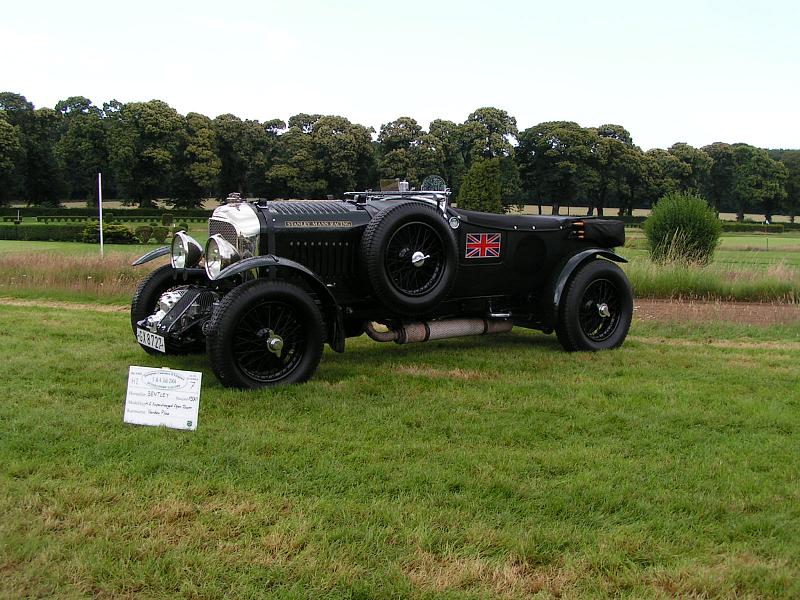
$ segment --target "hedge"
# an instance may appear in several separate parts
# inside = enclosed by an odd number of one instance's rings
[[[160,218],[163,213],[170,212],[178,220],[188,217],[210,217],[213,211],[206,209],[171,209],[167,210],[155,208],[103,208],[104,216],[120,216],[154,218]],[[28,207],[15,208],[7,207],[0,207],[0,216],[17,216],[18,210],[21,217],[52,216],[82,216],[95,217],[99,214],[97,208],[84,208]]]
[[[784,223],[775,223],[767,225],[753,222],[722,221],[722,230],[725,232],[755,232],[778,233],[783,233],[786,228]]]
[[[77,242],[81,241],[85,226],[82,224],[61,224],[57,225],[43,224],[22,224],[18,225],[3,223],[0,226],[0,239],[5,240],[46,241],[62,241]]]

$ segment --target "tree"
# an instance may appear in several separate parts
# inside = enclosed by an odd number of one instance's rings
[[[475,161],[465,175],[458,197],[458,207],[464,209],[495,213],[503,213],[503,207],[501,201],[502,191],[500,158],[482,158]]]
[[[128,103],[119,110],[119,121],[120,127],[116,137],[111,142],[111,160],[119,179],[120,186],[129,199],[142,207],[153,206],[153,201],[160,196],[166,196],[175,175],[176,157],[178,150],[183,123],[182,117],[170,105],[158,100],[153,100],[146,102]]]
[[[57,102],[56,111],[62,115],[60,137],[55,146],[55,153],[65,172],[65,179],[68,189],[67,194],[70,199],[90,199],[90,203],[96,205],[97,191],[97,172],[108,173],[108,138],[102,110],[92,104],[90,100],[81,96],[76,96]]]
[[[668,153],[679,161],[674,163],[674,170],[670,175],[678,182],[678,190],[705,196],[709,181],[712,159],[701,150],[697,149],[686,143],[675,143],[668,149]]]
[[[29,203],[43,205],[57,205],[65,190],[63,170],[53,151],[58,138],[60,123],[60,114],[49,108],[36,109],[23,95],[3,91],[0,95],[0,113],[7,123],[15,127],[18,133],[21,150],[15,171],[22,182],[21,194]]]
[[[789,216],[792,223],[794,223],[796,215],[800,209],[800,150],[777,150],[770,152],[771,157],[781,162],[786,169],[786,176],[785,187],[786,195],[784,203],[784,207]]]
[[[61,115],[52,109],[46,108],[35,109],[28,130],[24,132],[23,137],[25,148],[25,195],[28,202],[35,205],[58,206],[66,191],[66,186],[63,168],[54,152],[54,147],[56,143],[61,125]]]
[[[513,143],[518,133],[516,119],[503,110],[491,107],[484,107],[476,110],[470,114],[461,128],[462,139],[467,150],[466,160],[467,166],[478,158],[489,158],[513,155]]]
[[[190,112],[185,116],[185,124],[176,158],[175,179],[173,185],[173,205],[180,208],[193,208],[201,206],[204,199],[212,195],[216,190],[216,185],[219,178],[221,162],[216,152],[216,138],[212,122],[207,116]]]
[[[445,180],[450,188],[456,196],[459,191],[461,183],[466,171],[464,156],[461,150],[461,136],[459,126],[451,121],[438,119],[431,122],[429,128],[429,134],[435,138],[441,143],[442,161],[442,170],[440,174]]]
[[[784,200],[786,196],[784,184],[787,178],[787,169],[783,164],[771,158],[766,150],[743,144],[733,144],[732,149],[735,168],[732,187],[732,194],[737,210],[737,221],[743,221],[745,212],[748,206],[763,210],[766,219],[771,221],[773,212]]]
[[[374,167],[374,158],[371,135],[374,130],[352,123],[345,118],[337,116],[322,116],[301,114],[290,118],[288,130],[280,136],[275,161],[267,171],[267,178],[275,190],[280,190],[284,197],[314,198],[327,194],[341,195],[344,191],[369,186]]]
[[[0,112],[0,206],[4,205],[17,198],[20,192],[22,182],[18,172],[18,165],[22,164],[23,149],[18,128],[7,122]]]
[[[594,145],[590,162],[596,173],[595,183],[590,190],[590,200],[589,215],[596,209],[598,215],[602,216],[604,208],[612,204],[622,207],[625,197],[631,198],[630,186],[639,172],[639,157],[641,150],[634,146],[629,132],[621,125],[608,124],[589,130]]]
[[[701,148],[713,161],[709,173],[707,193],[710,204],[718,214],[723,208],[733,208],[732,191],[735,169],[733,148],[728,143],[716,142]]]
[[[424,131],[415,120],[409,117],[401,117],[396,120],[383,125],[378,136],[378,172],[381,178],[391,179],[399,178],[408,180],[412,187],[418,187],[426,176],[433,174],[443,175],[445,168],[444,144],[439,138]]]
[[[519,136],[519,145],[516,149],[516,156],[524,187],[531,198],[539,204],[546,203],[552,204],[554,214],[559,214],[561,203],[573,204],[579,198],[586,198],[591,185],[595,182],[596,174],[590,164],[592,153],[594,135],[588,130],[573,122],[558,121],[542,123],[523,131]]]

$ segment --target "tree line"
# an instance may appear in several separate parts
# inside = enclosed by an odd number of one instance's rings
[[[21,94],[0,92],[0,205],[21,201],[32,205],[55,206],[66,199],[96,202],[96,173],[104,173],[104,196],[146,208],[161,198],[177,208],[197,207],[206,197],[223,197],[235,190],[248,197],[283,198],[317,198],[359,189],[375,189],[380,179],[404,178],[417,187],[426,175],[440,175],[464,205],[498,211],[513,204],[552,205],[555,213],[568,204],[586,206],[601,215],[608,208],[627,215],[635,208],[646,208],[669,191],[685,191],[703,195],[717,211],[763,213],[768,220],[778,211],[794,216],[800,204],[800,150],[767,150],[744,144],[715,143],[699,149],[680,142],[667,149],[641,150],[624,127],[613,123],[588,128],[569,121],[544,122],[519,132],[515,118],[503,110],[491,107],[478,108],[462,124],[437,118],[425,129],[411,117],[400,117],[374,130],[339,116],[300,113],[286,122],[276,119],[261,122],[225,114],[212,118],[193,112],[183,116],[163,101],[121,103],[113,99],[99,107],[83,96],[72,96],[50,108],[36,108]]]

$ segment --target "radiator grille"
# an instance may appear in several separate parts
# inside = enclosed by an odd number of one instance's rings
[[[322,277],[350,277],[355,275],[357,266],[357,255],[354,242],[346,241],[289,241],[287,257],[307,267]]]
[[[289,202],[268,202],[267,209],[274,214],[295,215],[343,214],[350,212],[347,206],[335,201],[293,201]]]
[[[214,219],[209,220],[209,236],[220,234],[226,241],[238,248],[238,236],[235,226],[227,222]]]

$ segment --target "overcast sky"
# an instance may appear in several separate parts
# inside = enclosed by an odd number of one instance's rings
[[[159,98],[183,113],[193,111],[212,116],[229,112],[246,119],[285,119],[299,112],[336,114],[375,128],[400,116],[412,116],[425,127],[436,117],[462,122],[473,109],[489,105],[507,110],[523,129],[548,120],[572,120],[588,127],[612,122],[625,126],[642,148],[666,147],[679,140],[699,147],[715,141],[744,142],[763,147],[800,147],[800,3],[783,0],[768,2],[707,1],[554,1],[330,1],[252,2],[242,1],[140,2],[7,2],[0,13],[0,90],[21,93],[40,108],[72,95],[84,95],[98,104],[113,98],[126,102]]]

